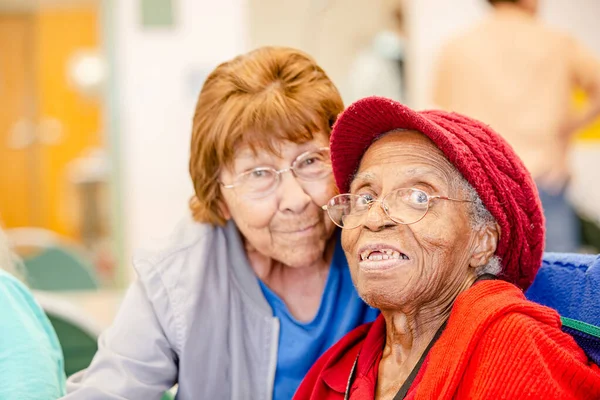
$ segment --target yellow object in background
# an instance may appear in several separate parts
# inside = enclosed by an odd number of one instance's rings
[[[27,226],[41,227],[74,239],[80,239],[79,222],[74,212],[74,194],[69,189],[67,165],[91,148],[102,147],[101,122],[101,105],[99,100],[85,98],[70,84],[67,76],[69,61],[78,51],[98,48],[100,44],[99,11],[97,4],[56,8],[42,5],[35,9],[18,14],[0,14],[0,21],[0,123],[0,220],[4,228]]]
[[[577,134],[576,139],[578,141],[600,141],[600,117],[587,127],[583,129]],[[574,107],[575,111],[579,111],[583,109],[587,101],[585,92],[581,90],[577,90],[574,94]]]
[[[97,147],[101,144],[100,125],[100,108],[97,100],[82,98],[68,82],[67,65],[74,53],[82,49],[96,48],[99,44],[99,31],[97,9],[91,7],[78,9],[45,11],[40,12],[38,29],[40,33],[38,52],[38,60],[37,81],[39,85],[39,115],[42,121],[50,119],[59,121],[62,127],[61,137],[55,145],[43,147],[42,182],[42,191],[47,194],[47,224],[51,230],[70,237],[76,237],[78,225],[75,217],[69,214],[74,208],[73,192],[67,190],[67,165],[90,147]]]

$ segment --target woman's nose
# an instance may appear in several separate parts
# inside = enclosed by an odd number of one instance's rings
[[[280,174],[280,182],[278,190],[278,194],[280,199],[279,206],[280,210],[283,211],[289,210],[295,213],[300,213],[309,205],[312,199],[304,189],[291,170],[288,170]]]
[[[379,201],[374,201],[370,206],[364,217],[363,224],[366,228],[372,231],[378,231],[393,223],[393,222],[384,210],[384,205]]]

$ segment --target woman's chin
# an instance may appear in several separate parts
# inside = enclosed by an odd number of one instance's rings
[[[324,256],[324,245],[303,245],[301,244],[296,246],[277,247],[277,251],[272,255],[272,258],[289,267],[296,268],[302,268],[309,267],[323,260]]]
[[[406,286],[402,282],[398,282],[394,285],[390,284],[385,284],[381,282],[365,282],[364,280],[357,285],[357,290],[359,295],[366,303],[372,307],[380,309],[393,309],[399,307],[406,302],[405,300],[411,297],[409,293],[404,294]]]
[[[281,240],[274,243],[270,252],[272,258],[280,262],[285,265],[298,268],[309,267],[324,260],[327,253],[327,246],[329,242],[329,238],[324,238],[322,231],[317,234],[309,236],[300,237],[296,236],[291,240]]]

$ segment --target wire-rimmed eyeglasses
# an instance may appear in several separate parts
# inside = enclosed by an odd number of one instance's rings
[[[331,220],[338,226],[344,229],[353,229],[362,225],[366,222],[369,210],[375,203],[379,203],[386,214],[394,223],[406,225],[413,224],[423,219],[427,213],[430,207],[431,201],[436,199],[463,202],[473,202],[469,200],[456,199],[444,196],[430,195],[422,190],[414,188],[400,188],[389,193],[380,200],[375,199],[370,195],[342,194],[333,197],[327,204],[322,206],[322,210],[326,210]]]
[[[299,181],[314,181],[325,178],[332,173],[330,154],[328,147],[323,147],[315,150],[310,150],[299,155],[292,163],[290,167],[279,170],[269,167],[258,167],[237,175],[232,184],[220,184],[226,189],[234,189],[240,194],[246,197],[256,199],[265,197],[274,191],[277,187],[281,179],[280,175],[290,170]]]

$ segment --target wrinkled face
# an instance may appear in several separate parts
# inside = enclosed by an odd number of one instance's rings
[[[303,267],[316,262],[323,257],[326,245],[333,232],[335,227],[320,208],[335,194],[335,186],[332,173],[315,181],[304,181],[295,177],[292,171],[281,174],[278,186],[266,196],[258,199],[247,196],[239,191],[222,188],[224,214],[233,219],[249,246],[264,255],[291,267]],[[261,167],[269,167],[278,170],[289,168],[298,157],[304,153],[328,146],[329,142],[326,134],[315,134],[313,140],[302,144],[287,142],[281,143],[279,147],[280,157],[265,150],[255,154],[248,148],[242,148],[237,152],[232,168],[220,172],[220,182],[233,183],[239,174]]]
[[[411,225],[396,224],[387,217],[379,203],[375,203],[368,212],[365,223],[357,228],[342,230],[342,245],[346,253],[354,282],[361,297],[370,305],[382,309],[398,309],[408,305],[418,305],[435,301],[453,288],[463,286],[466,281],[473,278],[475,271],[470,265],[472,253],[477,240],[470,223],[468,203],[437,199],[432,201],[429,210],[423,219]],[[401,188],[416,188],[430,194],[462,199],[463,195],[454,185],[455,179],[460,176],[453,166],[430,140],[420,133],[404,131],[388,133],[369,147],[362,160],[356,176],[351,185],[350,193],[360,195],[369,195],[375,199],[382,199],[388,192]]]

